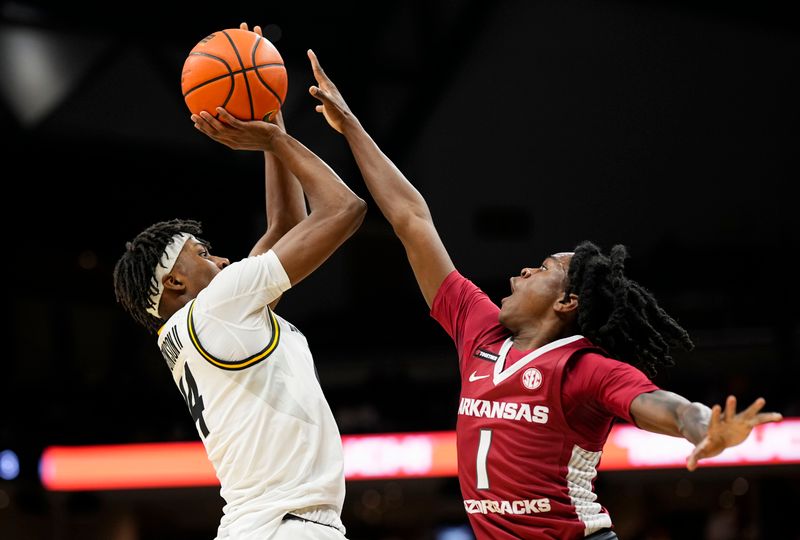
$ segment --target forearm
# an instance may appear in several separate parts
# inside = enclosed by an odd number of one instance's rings
[[[312,218],[316,214],[317,218],[321,218],[323,214],[337,213],[343,209],[353,205],[360,206],[363,202],[345,185],[334,171],[317,156],[301,143],[289,135],[284,134],[275,138],[271,152],[298,181],[307,198]]]
[[[783,417],[778,413],[759,413],[765,402],[764,398],[759,398],[749,407],[740,413],[736,414],[736,398],[732,396],[727,397],[724,414],[719,404],[711,408],[699,403],[693,403],[674,393],[659,390],[637,396],[632,402],[630,411],[634,421],[640,428],[659,433],[683,437],[696,446],[687,460],[687,469],[696,470],[699,460],[719,455],[724,449],[740,444],[746,439],[756,425],[780,421]]]
[[[422,196],[380,149],[355,118],[351,117],[345,120],[341,131],[345,136],[371,195],[404,246],[418,284],[428,306],[432,306],[436,293],[447,275],[454,270],[454,266],[435,227],[427,204]]]
[[[364,201],[354,194],[322,160],[300,143],[287,134],[274,139],[270,149],[297,178],[309,202],[310,214],[278,240],[272,249],[280,260],[293,286],[306,277],[324,262],[358,227],[363,220],[366,208]]]
[[[631,404],[631,414],[637,426],[648,431],[684,438],[695,444],[704,438],[707,432],[710,415],[710,409],[703,404],[690,402],[682,396],[663,390],[638,395]]]
[[[418,191],[377,145],[355,117],[350,117],[344,125],[343,133],[349,145],[369,191],[382,213],[393,227],[402,240],[410,222],[416,217],[428,221],[432,219],[426,202]]]
[[[251,256],[266,252],[271,248],[277,240],[307,216],[305,201],[302,187],[295,177],[276,156],[269,152],[264,152],[265,166],[265,183],[267,230],[257,243],[251,252]]]

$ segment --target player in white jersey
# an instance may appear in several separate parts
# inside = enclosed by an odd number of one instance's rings
[[[235,263],[210,254],[208,243],[199,238],[199,222],[175,219],[154,224],[132,240],[114,271],[116,297],[133,318],[152,330],[159,328],[158,345],[185,400],[221,485],[221,494],[226,502],[216,538],[241,540],[258,539],[344,539],[345,529],[340,519],[345,490],[341,438],[333,416],[317,380],[309,346],[301,331],[271,311],[281,294],[314,271],[359,227],[367,207],[324,162],[278,126],[261,121],[241,122],[219,109],[219,120],[206,113],[193,117],[196,126],[210,137],[234,148],[266,151],[268,229],[247,258]],[[299,222],[287,231],[280,211],[292,213]],[[305,217],[304,191],[311,213]]]

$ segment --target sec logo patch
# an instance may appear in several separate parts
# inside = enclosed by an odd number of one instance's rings
[[[540,387],[543,381],[543,378],[541,373],[538,369],[534,368],[528,368],[522,375],[522,382],[524,386],[530,390],[534,390]]]

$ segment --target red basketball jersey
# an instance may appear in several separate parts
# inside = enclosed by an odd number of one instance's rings
[[[480,289],[454,271],[441,286],[433,305],[432,314],[452,336],[458,348],[462,383],[457,425],[458,467],[461,490],[472,527],[479,540],[551,539],[556,540],[579,539],[600,529],[613,526],[609,514],[596,500],[594,484],[601,453],[615,414],[630,420],[628,409],[631,401],[639,394],[657,389],[642,373],[629,365],[601,356],[602,352],[582,336],[573,336],[550,343],[533,351],[519,351],[513,348],[510,334],[498,321],[499,309]],[[614,388],[609,395],[600,389],[594,394],[592,388],[605,383]],[[575,364],[586,364],[575,370]]]

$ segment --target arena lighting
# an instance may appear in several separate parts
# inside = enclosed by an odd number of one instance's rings
[[[63,32],[52,32],[32,27],[0,25],[0,95],[22,124],[27,127],[34,127],[63,102],[87,74],[93,64],[106,47],[104,43],[76,35],[69,35]],[[12,15],[27,15],[11,8]],[[10,11],[4,4],[3,12]],[[36,16],[35,12],[27,14]]]
[[[45,488],[56,491],[72,491],[211,486],[218,485],[218,481],[201,442],[184,442],[70,447],[47,447],[39,462],[40,478]],[[456,471],[455,432],[432,432],[352,436],[342,436],[345,459],[345,472],[347,479],[416,478],[454,475]]]
[[[45,450],[40,461],[40,478],[46,489],[57,491],[101,490],[205,486],[216,486],[218,482],[201,442],[188,442],[72,447],[50,447]],[[348,480],[413,478],[455,476],[457,472],[454,431],[419,433],[342,436],[345,459],[345,475]],[[685,440],[646,432],[631,426],[614,426],[604,450],[599,470],[610,471],[649,469],[682,468],[693,446]],[[701,462],[701,467],[800,464],[800,418],[791,418],[781,422],[758,426],[746,441],[716,457]]]
[[[7,449],[0,452],[0,478],[6,480],[13,480],[19,475],[20,467],[18,456],[13,450]]]
[[[612,471],[617,470],[675,468],[684,467],[686,458],[694,447],[685,439],[654,434],[629,425],[614,427],[605,445],[599,469]],[[748,438],[740,445],[727,449],[716,457],[700,461],[700,466],[733,466],[795,464],[800,464],[800,418],[790,418],[778,423],[773,423],[757,426]]]

